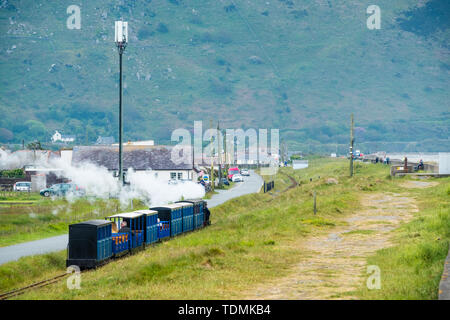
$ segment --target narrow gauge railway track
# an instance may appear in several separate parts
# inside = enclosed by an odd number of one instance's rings
[[[48,285],[53,284],[63,279],[72,273],[63,273],[48,279],[37,282],[21,288],[17,289],[4,293],[0,293],[0,300],[6,300],[13,297],[18,296],[32,289],[36,289],[44,287]],[[130,253],[127,253],[119,257],[116,257],[115,260],[120,260],[125,259],[130,256]],[[105,265],[106,263],[93,268],[96,269]],[[160,243],[155,243],[151,245],[154,246],[158,245]],[[81,273],[86,272],[90,270],[82,270]],[[161,241],[167,241],[171,239],[164,239]]]
[[[291,181],[291,185],[286,188],[283,192],[285,192],[289,190],[290,189],[297,187],[299,184],[294,177],[291,176],[287,174],[285,174]]]
[[[287,186],[284,190],[277,192],[274,194],[272,194],[272,198],[269,199],[264,202],[270,202],[277,198],[281,194],[286,192],[295,187],[299,186],[299,184],[296,179],[292,176],[283,172],[281,173],[288,177],[291,183],[289,186]]]
[[[13,297],[20,295],[32,289],[44,287],[51,284],[55,283],[71,274],[69,273],[63,273],[51,278],[34,283],[27,286],[4,293],[0,294],[0,300],[6,300]]]

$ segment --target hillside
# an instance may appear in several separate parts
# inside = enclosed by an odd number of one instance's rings
[[[209,119],[220,119],[222,128],[280,128],[282,138],[292,149],[334,151],[338,143],[340,152],[347,151],[349,114],[355,112],[357,141],[370,150],[449,151],[449,23],[450,3],[445,0],[417,1],[407,0],[377,1],[382,13],[381,30],[368,30],[366,26],[366,8],[373,3],[365,0],[275,0],[271,1],[195,0],[172,0],[100,1],[17,1],[1,0],[0,5],[0,71],[2,75],[0,87],[0,142],[19,142],[37,139],[48,141],[54,129],[78,136],[78,142],[95,141],[98,135],[117,135],[118,83],[118,54],[113,42],[115,20],[122,18],[129,22],[130,42],[125,53],[124,76],[125,139],[154,139],[163,143],[168,141],[172,130],[179,127],[192,128],[194,120],[205,120],[204,125],[209,126]],[[77,4],[81,9],[81,30],[70,30],[66,28],[67,6]]]

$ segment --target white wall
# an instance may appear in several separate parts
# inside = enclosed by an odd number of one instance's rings
[[[450,153],[439,153],[439,174],[450,174]]]
[[[72,159],[73,150],[61,150],[61,160],[65,163],[69,165],[71,165]]]
[[[295,170],[299,169],[303,169],[308,167],[308,160],[292,160],[293,165],[293,169]]]

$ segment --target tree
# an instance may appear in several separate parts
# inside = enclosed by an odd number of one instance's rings
[[[31,135],[31,138],[36,139],[44,139],[47,134],[47,129],[45,125],[41,122],[37,120],[29,120],[25,122],[25,126],[27,127],[28,134]]]
[[[42,147],[40,141],[34,141],[34,142],[27,144],[27,149],[32,150],[42,150]]]

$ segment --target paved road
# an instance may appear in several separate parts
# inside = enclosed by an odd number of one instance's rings
[[[68,239],[68,234],[63,235],[39,240],[38,240],[0,248],[0,265],[10,261],[13,261],[25,256],[41,254],[67,249]],[[251,171],[251,175],[248,177],[244,177],[244,182],[238,184],[234,187],[228,190],[219,190],[212,198],[207,201],[210,208],[221,204],[233,198],[251,193],[258,192],[264,182],[261,177]]]
[[[250,171],[250,176],[244,176],[244,182],[240,183],[236,183],[234,187],[228,190],[217,190],[218,194],[213,195],[211,199],[207,200],[208,206],[210,208],[221,204],[233,198],[241,196],[247,194],[254,193],[259,191],[263,184],[263,179],[252,171]]]
[[[68,234],[59,236],[53,237],[43,239],[19,244],[0,248],[0,265],[7,262],[17,260],[24,256],[34,255],[47,253],[61,250],[66,249],[68,241]]]

